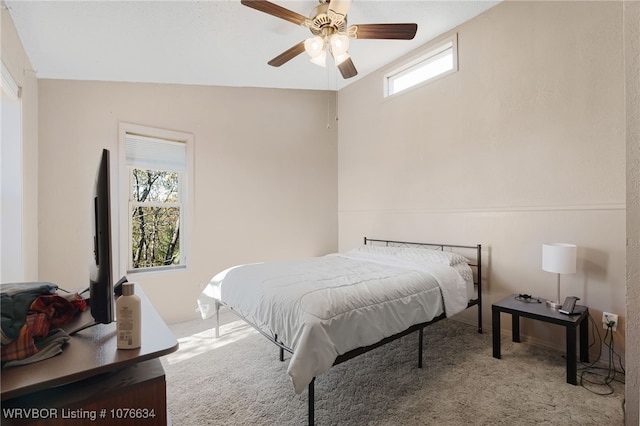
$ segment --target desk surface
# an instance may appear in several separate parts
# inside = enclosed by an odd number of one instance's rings
[[[116,370],[174,352],[178,347],[178,342],[139,286],[136,285],[135,292],[141,299],[142,323],[142,344],[140,348],[129,350],[117,350],[116,324],[98,324],[74,334],[64,347],[61,354],[39,362],[18,367],[3,369],[1,373],[1,399],[5,400],[36,391],[66,384]],[[73,330],[92,320],[88,309],[63,328]]]

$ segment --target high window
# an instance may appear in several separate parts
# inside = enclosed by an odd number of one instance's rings
[[[392,96],[408,89],[434,80],[457,71],[457,36],[454,35],[441,42],[434,46],[430,46],[426,52],[394,69],[385,75],[384,79],[385,85],[385,97]]]
[[[138,126],[121,124],[121,137],[123,141],[125,157],[124,162],[125,170],[121,173],[127,188],[121,187],[127,198],[126,205],[127,225],[127,259],[126,263],[128,272],[162,269],[170,269],[186,266],[189,207],[190,197],[190,174],[192,135]]]

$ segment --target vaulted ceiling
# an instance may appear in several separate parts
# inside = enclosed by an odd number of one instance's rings
[[[73,1],[39,1],[5,0],[25,49],[39,78],[54,79],[172,83],[184,84],[329,90],[338,90],[494,6],[499,1],[352,0],[348,15],[348,24],[379,23],[418,23],[418,30],[414,40],[352,40],[348,51],[359,73],[356,77],[345,81],[330,60],[325,69],[310,63],[306,54],[302,54],[278,68],[267,65],[268,61],[311,35],[308,29],[241,5],[240,0],[180,1],[113,1],[95,0]],[[277,4],[305,16],[309,15],[318,4],[318,0],[272,1]]]

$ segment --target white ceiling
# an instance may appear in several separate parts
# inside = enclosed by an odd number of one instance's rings
[[[349,52],[359,73],[356,77],[344,81],[329,59],[326,69],[309,63],[305,52],[277,69],[267,65],[267,61],[311,35],[309,29],[241,5],[239,0],[179,1],[112,1],[102,0],[62,1],[52,0],[40,1],[6,0],[21,40],[39,79],[59,79],[169,83],[228,86],[337,90],[494,6],[499,1],[353,0],[348,15],[349,25],[367,23],[418,23],[418,31],[414,40],[352,40]],[[318,4],[317,0],[272,1],[307,17]]]

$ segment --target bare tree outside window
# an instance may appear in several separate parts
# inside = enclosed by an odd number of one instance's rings
[[[193,195],[193,152],[194,140],[191,134],[127,123],[119,123],[119,135],[122,156],[121,169],[121,199],[124,208],[120,208],[120,222],[127,225],[121,227],[120,232],[121,244],[120,263],[126,265],[127,273],[150,271],[158,272],[186,268],[189,248],[189,237],[192,220],[190,205]]]
[[[133,168],[131,172],[131,191],[130,195],[131,205],[131,234],[132,238],[131,251],[132,265],[134,269],[174,265],[180,265],[180,216],[181,212],[180,187],[180,174],[176,172],[137,169]]]

